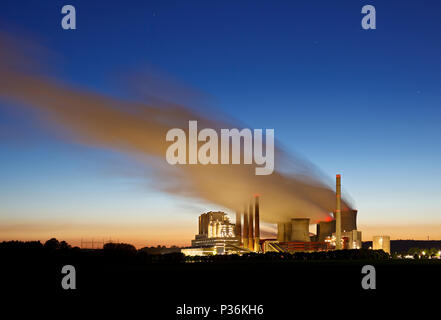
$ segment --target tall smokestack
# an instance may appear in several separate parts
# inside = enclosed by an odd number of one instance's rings
[[[241,223],[241,214],[239,210],[237,211],[236,212],[236,237],[238,237],[239,241],[239,245],[242,245],[242,240]]]
[[[243,226],[244,224],[243,233],[243,247],[247,249],[248,249],[249,245],[248,244],[248,231],[249,233],[248,224],[248,217],[247,210],[247,206],[245,203],[244,210],[244,221]]]
[[[260,252],[260,214],[259,209],[260,211],[259,204],[259,195],[255,195],[255,237],[254,248],[256,252]]]
[[[253,202],[251,201],[249,205],[249,213],[248,211],[249,219],[249,223],[248,225],[249,229],[248,238],[249,236],[248,243],[250,251],[254,251],[254,244],[253,219]]]
[[[336,248],[337,250],[341,249],[341,175],[337,173],[336,178],[336,209],[335,213],[336,227]]]

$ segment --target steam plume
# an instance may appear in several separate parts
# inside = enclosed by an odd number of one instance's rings
[[[153,103],[142,103],[119,99],[64,84],[58,79],[45,77],[34,71],[40,63],[27,58],[20,58],[16,46],[3,39],[0,43],[0,98],[8,102],[14,102],[35,109],[42,119],[71,139],[90,146],[112,149],[131,156],[153,169],[155,186],[162,191],[172,194],[200,199],[235,210],[242,208],[255,192],[261,194],[261,220],[268,222],[284,221],[294,217],[309,217],[313,220],[325,220],[335,208],[335,193],[320,177],[308,162],[288,155],[281,149],[277,149],[275,154],[276,164],[274,174],[267,176],[255,176],[255,165],[186,165],[170,166],[165,159],[166,150],[170,143],[165,141],[166,132],[172,128],[187,129],[189,120],[197,120],[200,128],[240,128],[239,122],[225,116],[222,120],[185,105],[160,99]],[[343,203],[343,208],[347,207],[347,203]]]

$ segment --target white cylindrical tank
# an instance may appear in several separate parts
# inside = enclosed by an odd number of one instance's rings
[[[372,248],[375,250],[382,250],[390,254],[390,236],[374,236],[373,239],[373,244]]]

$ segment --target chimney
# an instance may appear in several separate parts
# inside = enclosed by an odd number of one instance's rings
[[[237,239],[238,237],[239,243],[239,247],[242,243],[242,239],[241,224],[241,214],[239,210],[237,211],[236,212],[236,229],[235,231]]]
[[[248,214],[249,218],[249,222],[248,226],[249,228],[248,239],[248,243],[250,251],[254,251],[254,244],[253,219],[253,202],[251,201],[249,205],[249,210]]]
[[[244,225],[243,232],[243,247],[247,249],[248,249],[248,230],[249,232],[248,225],[248,217],[247,210],[247,206],[245,203],[244,210],[244,220],[243,227]]]
[[[260,214],[259,209],[260,211],[259,204],[259,195],[255,195],[255,238],[254,249],[256,252],[260,252]]]
[[[336,208],[335,212],[336,228],[336,249],[339,250],[341,249],[341,175],[337,173],[336,178]]]

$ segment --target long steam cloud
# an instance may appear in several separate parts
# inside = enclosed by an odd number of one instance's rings
[[[154,172],[154,186],[160,190],[169,194],[195,198],[226,207],[234,211],[243,209],[245,201],[250,201],[253,194],[261,194],[261,220],[269,222],[285,221],[294,217],[309,217],[314,221],[326,219],[335,208],[335,192],[320,177],[308,162],[288,155],[276,145],[276,160],[274,174],[267,176],[255,176],[254,165],[184,165],[170,166],[165,159],[166,150],[170,143],[165,140],[167,131],[172,128],[187,129],[189,120],[197,120],[200,128],[240,128],[238,122],[230,118],[219,120],[208,112],[204,113],[183,104],[160,101],[156,103],[141,103],[119,99],[64,84],[59,80],[41,75],[34,70],[42,61],[20,58],[16,46],[0,38],[0,99],[35,109],[42,119],[71,139],[90,146],[112,149],[139,159]]]

